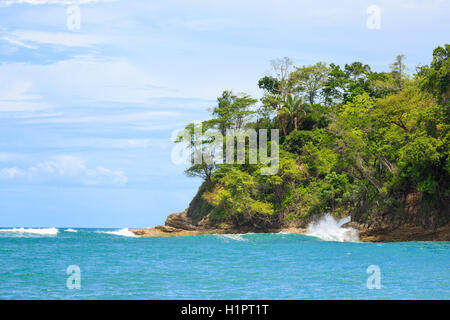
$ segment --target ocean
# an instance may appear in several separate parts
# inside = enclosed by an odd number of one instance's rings
[[[183,237],[153,238],[135,238],[129,230],[48,228],[44,229],[2,228],[0,232],[0,299],[450,299],[450,242],[363,243],[359,242],[345,242],[322,235],[315,230],[315,236],[295,234],[266,234],[210,235]]]

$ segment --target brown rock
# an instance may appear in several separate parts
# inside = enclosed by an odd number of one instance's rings
[[[162,226],[161,225],[154,227],[154,228],[163,232],[169,233],[174,232],[179,232],[183,230],[169,226]]]
[[[192,223],[192,220],[186,215],[186,211],[182,211],[184,212],[174,213],[168,216],[165,223],[165,226],[183,230],[188,230],[192,231],[197,229],[196,228]]]

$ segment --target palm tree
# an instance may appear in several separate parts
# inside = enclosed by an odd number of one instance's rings
[[[294,129],[298,131],[298,122],[300,119],[299,115],[301,111],[305,117],[306,116],[305,105],[304,105],[302,97],[291,95],[287,95],[285,98],[284,104],[278,112],[279,121],[281,121],[284,135],[287,135],[285,123],[286,120],[293,125]]]

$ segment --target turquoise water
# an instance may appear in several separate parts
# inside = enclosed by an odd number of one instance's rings
[[[107,230],[82,229],[77,232],[67,232],[62,229],[56,234],[45,235],[20,232],[0,232],[0,299],[450,299],[450,242],[367,243],[327,242],[313,237],[295,234],[251,234],[226,236],[213,235],[189,237],[155,238],[138,238],[102,233]],[[66,281],[69,276],[66,272],[69,265],[78,265],[81,271],[81,289],[67,289]],[[368,289],[366,283],[369,276],[366,271],[370,265],[378,265],[381,273],[381,289]]]

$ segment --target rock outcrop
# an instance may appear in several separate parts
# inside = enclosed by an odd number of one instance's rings
[[[353,227],[359,231],[360,240],[364,242],[393,242],[416,241],[450,241],[450,223],[446,225],[437,228],[427,229],[423,227],[412,224],[406,224],[393,227],[391,226],[383,228],[371,226],[354,222],[350,222],[342,226],[345,227]]]
[[[418,221],[417,217],[422,217],[420,213],[422,203],[420,194],[415,193],[406,195],[404,202],[405,204],[402,214],[393,215],[388,212],[386,214],[372,215],[373,219],[369,222],[353,221],[342,226],[345,227],[353,227],[359,231],[359,241],[370,242],[426,241],[450,241],[450,223],[441,224],[437,227],[433,227],[428,224]],[[187,236],[209,234],[238,234],[253,232],[258,233],[262,232],[267,233],[289,232],[290,233],[306,233],[305,226],[298,224],[285,225],[279,228],[273,228],[259,229],[248,226],[238,228],[226,223],[215,224],[210,221],[209,207],[206,206],[198,196],[191,203],[189,208],[182,212],[170,214],[165,221],[165,225],[144,229],[131,229],[129,230],[138,236],[147,237],[156,237]]]
[[[193,224],[192,220],[187,216],[187,212],[185,209],[185,211],[177,213],[170,214],[167,218],[165,222],[165,226],[171,228],[184,230],[188,230],[192,231],[198,229]]]
[[[229,225],[225,224],[218,226],[210,226],[206,219],[201,220],[196,224],[194,224],[191,218],[187,214],[187,209],[186,211],[170,214],[166,220],[165,225],[160,225],[152,228],[138,229],[130,229],[136,236],[145,237],[160,237],[183,236],[201,235],[210,234],[231,234],[252,232],[254,230],[240,229],[236,229]],[[275,233],[280,232],[301,233],[305,233],[305,229],[293,228],[276,228],[278,229],[263,230],[259,230],[256,232],[271,232]]]

